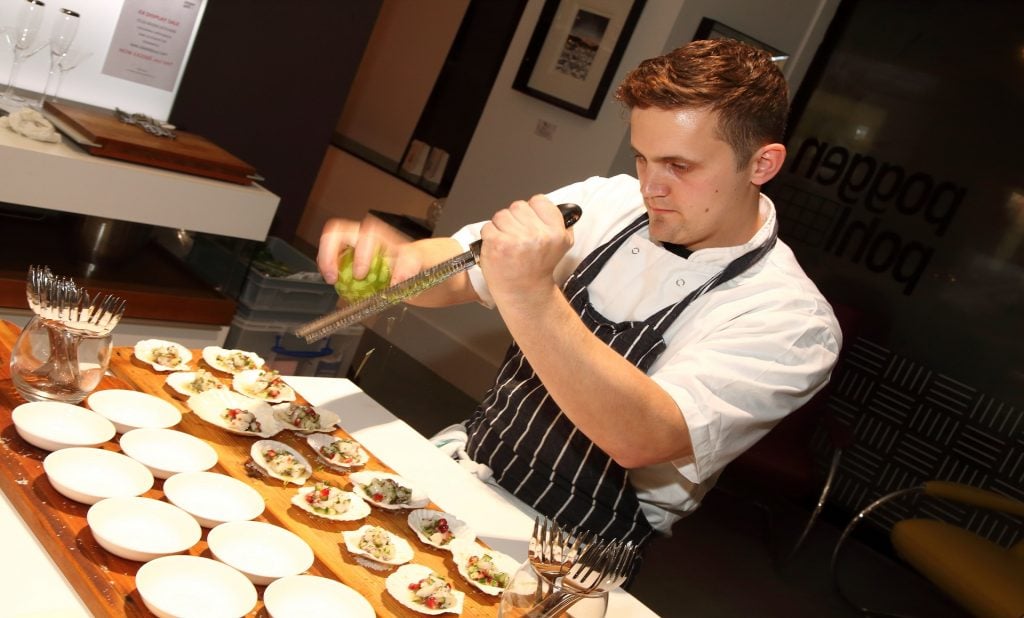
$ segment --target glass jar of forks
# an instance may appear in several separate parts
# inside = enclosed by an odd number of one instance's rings
[[[560,586],[553,575],[540,573],[528,559],[521,566],[511,579],[501,598],[498,614],[499,618],[546,618],[558,616],[569,616],[573,618],[602,618],[606,615],[608,602],[608,590],[596,590],[588,593],[575,591],[571,596],[562,597],[561,603],[551,603],[557,599]]]
[[[112,349],[112,338],[110,333],[100,334],[72,328],[59,321],[46,319],[37,315],[32,318],[22,331],[12,349],[10,366],[13,385],[26,400],[35,401],[47,400],[77,404],[96,388],[108,368]]]

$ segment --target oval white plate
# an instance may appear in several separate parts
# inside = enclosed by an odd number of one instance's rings
[[[169,374],[164,382],[174,391],[186,397],[191,397],[207,390],[227,389],[226,385],[210,372],[203,370],[196,371],[180,371]],[[208,384],[209,387],[201,390],[196,389],[193,385],[200,376],[204,376],[206,379],[203,384]]]
[[[186,348],[178,343],[156,339],[148,339],[137,342],[134,347],[134,355],[140,360],[148,364],[158,371],[181,371],[189,368],[189,364],[192,358],[191,352]],[[163,364],[156,361],[153,354],[160,348],[173,348],[179,357],[179,362],[176,364]]]
[[[394,474],[378,471],[362,471],[350,473],[349,477],[353,485],[353,491],[372,504],[384,509],[395,510],[405,508],[414,509],[424,507],[429,503],[429,499],[425,493],[400,476]],[[407,503],[393,504],[376,500],[366,492],[364,487],[376,479],[389,479],[402,486],[410,489],[412,493]]]
[[[354,521],[367,517],[371,511],[370,507],[359,495],[326,484],[316,483],[313,487],[301,487],[291,500],[292,504],[314,516],[335,521]],[[332,493],[337,493],[349,500],[347,509],[340,513],[334,514],[328,514],[317,512],[307,500],[307,496],[314,491],[321,491],[324,486],[329,487]]]
[[[266,585],[282,577],[300,574],[312,566],[314,559],[313,551],[307,543],[295,534],[283,528],[268,523],[251,521],[226,522],[210,530],[207,539],[211,551],[217,559],[238,570],[257,585]]]
[[[204,441],[189,434],[171,429],[159,428],[141,428],[127,432],[119,439],[119,445],[125,454],[146,466],[156,478],[165,479],[180,472],[195,472],[207,470],[216,465],[218,458],[216,450]]]
[[[212,472],[188,472],[171,476],[164,482],[163,489],[168,501],[189,513],[204,527],[211,528],[226,522],[250,520],[262,514],[265,508],[265,503],[259,492],[242,481],[226,475]]]
[[[467,542],[456,542],[453,548],[453,556],[459,572],[465,580],[486,594],[497,596],[502,594],[506,588],[497,586],[487,585],[472,579],[468,570],[468,561],[473,557],[490,556],[496,571],[503,573],[507,576],[509,583],[521,565],[520,562],[508,555],[482,546],[477,543]]]
[[[451,514],[441,511],[426,509],[417,509],[410,512],[407,518],[407,523],[422,542],[437,548],[452,551],[453,546],[457,541],[470,542],[475,539],[475,534],[468,525]],[[448,525],[449,531],[454,537],[446,543],[442,543],[432,540],[424,528],[434,522],[443,517]]]
[[[312,468],[304,456],[291,446],[275,440],[258,440],[250,447],[250,455],[257,466],[273,478],[280,480],[286,484],[291,483],[302,486],[312,474]],[[282,474],[271,467],[264,454],[269,449],[291,455],[295,462],[296,474],[292,476]]]
[[[387,592],[401,604],[417,612],[430,615],[439,615],[445,613],[461,614],[463,608],[465,593],[453,589],[451,592],[456,602],[451,607],[443,609],[431,609],[413,600],[416,596],[408,587],[432,574],[438,575],[426,566],[418,564],[409,564],[401,567],[394,573],[388,576],[385,582]],[[452,583],[442,576],[450,584]]]
[[[259,369],[263,367],[265,362],[260,356],[255,353],[236,349],[227,349],[217,346],[207,346],[202,349],[202,358],[209,366],[219,371],[231,374],[236,374],[249,369]],[[235,365],[230,363],[231,358],[237,358],[245,362]]]
[[[156,396],[141,392],[123,389],[108,389],[94,392],[87,397],[86,402],[89,408],[113,422],[119,434],[138,428],[167,428],[179,424],[182,415],[176,406]]]
[[[387,530],[373,525],[367,524],[354,531],[343,531],[342,534],[347,550],[352,553],[382,564],[393,565],[400,565],[411,561],[414,556],[414,551],[408,542]],[[393,557],[389,560],[383,560],[364,550],[359,547],[359,542],[365,533],[372,529],[377,529],[386,534],[394,547]]]
[[[238,392],[244,395],[272,403],[290,402],[296,399],[295,391],[281,380],[279,373],[273,370],[261,369],[252,369],[236,373],[232,381],[232,387]],[[267,388],[268,382],[263,380],[271,381],[277,379],[275,386],[276,392],[272,392]]]
[[[140,497],[110,498],[99,501],[88,509],[87,522],[98,543],[106,550],[120,557],[135,561],[144,562],[166,555],[175,554],[188,550],[200,540],[202,530],[194,518],[179,508],[162,501]]]
[[[228,390],[212,390],[190,397],[187,402],[188,407],[196,413],[202,420],[239,435],[268,438],[274,436],[282,430],[279,423],[274,417],[269,404],[242,395]],[[229,409],[240,409],[245,410],[253,414],[260,424],[260,432],[245,431],[231,427],[224,415]]]
[[[281,403],[272,406],[276,419],[286,428],[301,433],[324,432],[331,432],[340,421],[338,415],[328,410],[317,410],[311,406],[303,404],[289,403]],[[314,428],[304,428],[292,422],[292,415],[291,410],[293,406],[300,406],[306,408],[311,408],[317,415],[318,425]]]
[[[364,466],[369,460],[369,456],[368,452],[354,440],[343,438],[339,438],[332,435],[321,433],[313,433],[308,436],[306,440],[308,445],[311,447],[321,461],[332,467],[346,472],[352,468]],[[350,461],[343,460],[336,455],[332,458],[328,458],[323,454],[321,449],[326,446],[339,441],[350,443],[355,449],[355,458]]]
[[[91,505],[105,498],[139,496],[153,487],[154,477],[144,465],[125,455],[96,448],[72,447],[53,452],[44,459],[43,466],[50,482],[59,493],[75,501]]]
[[[45,450],[54,451],[71,447],[92,447],[105,443],[115,436],[116,428],[109,420],[85,408],[67,403],[40,401],[18,405],[12,412],[12,420],[19,435],[32,445]]]
[[[226,618],[235,618],[246,615],[255,608],[257,601],[257,591],[251,582],[236,570],[218,561],[202,557],[173,555],[155,559],[140,567],[135,578],[136,586],[147,608],[160,618],[195,616]]]
[[[327,578],[309,575],[297,575],[278,579],[266,587],[263,598],[266,609],[272,618],[308,618],[322,616],[336,618],[373,618],[376,614],[371,604],[355,590],[339,582]]]

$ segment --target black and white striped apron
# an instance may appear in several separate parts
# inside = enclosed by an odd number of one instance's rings
[[[535,509],[567,527],[578,525],[605,538],[629,539],[642,545],[653,533],[625,470],[578,430],[555,403],[514,341],[492,388],[467,424],[469,457],[493,468],[496,481]],[[775,231],[765,243],[738,258],[679,302],[662,309],[644,321],[610,322],[590,304],[587,288],[619,246],[649,223],[645,213],[585,258],[563,286],[563,292],[590,332],[645,373],[666,347],[662,334],[695,298],[749,268],[775,245]],[[628,431],[629,411],[623,410],[623,428]]]

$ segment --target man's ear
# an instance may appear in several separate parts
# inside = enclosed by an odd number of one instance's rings
[[[753,168],[751,178],[751,183],[757,186],[762,186],[774,177],[781,170],[785,160],[786,152],[785,146],[778,143],[772,143],[761,147],[756,152],[753,158]]]

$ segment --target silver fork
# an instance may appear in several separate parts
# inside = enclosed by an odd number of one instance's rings
[[[566,532],[552,520],[544,516],[538,515],[535,520],[534,528],[528,549],[528,559],[536,570],[543,575],[554,577],[564,576],[580,554],[581,548],[586,547],[590,534],[585,531],[581,533],[577,526]]]
[[[636,547],[630,542],[599,540],[586,546],[575,565],[563,576],[559,576],[551,593],[525,615],[528,618],[549,618],[560,615],[581,599],[615,589],[627,580],[636,564]]]

